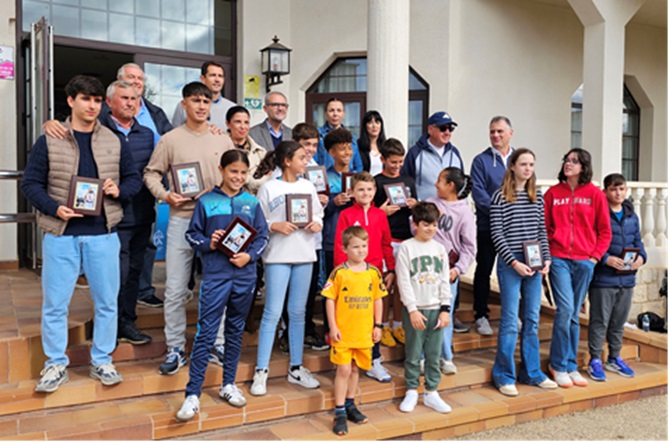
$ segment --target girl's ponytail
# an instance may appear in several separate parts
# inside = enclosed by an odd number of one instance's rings
[[[260,179],[275,169],[276,167],[275,160],[276,162],[276,150],[273,150],[265,155],[263,159],[256,169],[253,176],[256,179]]]
[[[465,175],[460,168],[452,167],[448,167],[443,170],[445,180],[454,184],[458,199],[463,199],[467,198],[471,191],[473,184],[470,175]]]

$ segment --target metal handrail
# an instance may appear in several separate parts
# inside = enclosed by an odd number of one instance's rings
[[[13,179],[20,180],[22,177],[24,173],[23,171],[0,170],[0,179]]]
[[[0,214],[0,224],[9,223],[14,223],[21,224],[19,223],[32,224],[31,234],[32,238],[32,251],[32,268],[37,269],[36,242],[37,235],[36,216],[35,212],[21,212],[23,213],[7,214]],[[22,179],[24,172],[22,171],[0,170],[0,180],[14,180],[19,181]]]

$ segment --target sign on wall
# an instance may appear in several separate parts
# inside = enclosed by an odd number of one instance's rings
[[[258,110],[262,108],[262,100],[260,97],[260,80],[259,76],[255,75],[244,75],[244,107],[250,110]]]
[[[14,79],[14,48],[10,46],[0,46],[0,79]]]

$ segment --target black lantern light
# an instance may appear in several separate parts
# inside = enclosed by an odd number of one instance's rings
[[[281,79],[281,75],[288,75],[290,72],[290,53],[292,50],[279,43],[279,38],[275,35],[273,38],[273,43],[261,50],[261,62],[262,72],[266,77],[266,91],[269,92],[271,86],[282,83]]]

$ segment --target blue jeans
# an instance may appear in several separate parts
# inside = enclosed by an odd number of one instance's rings
[[[523,383],[531,385],[538,385],[547,378],[540,368],[540,354],[538,330],[542,293],[541,276],[538,272],[531,276],[521,276],[500,258],[497,265],[498,280],[500,289],[501,313],[497,350],[492,372],[493,380],[497,387],[515,383],[516,377],[514,356],[518,334],[518,328],[519,308],[522,321],[520,348],[521,359],[518,380]],[[523,262],[522,254],[515,254],[516,259]]]
[[[452,283],[450,285],[452,295],[451,306],[451,310],[449,324],[448,326],[442,329],[443,333],[442,351],[441,356],[449,361],[453,359],[452,341],[453,333],[453,317],[454,315],[453,308],[456,304],[459,292],[459,278]]]
[[[281,315],[287,289],[288,289],[288,313],[289,317],[288,334],[290,353],[290,365],[302,365],[306,303],[309,291],[313,262],[298,264],[265,264],[266,290],[265,305],[260,325],[258,346],[257,369],[264,369],[268,368],[277,325]]]
[[[555,371],[570,372],[577,370],[577,354],[580,334],[579,313],[592,278],[595,264],[589,260],[574,260],[552,257],[552,261],[550,273],[550,280],[553,296],[556,306],[556,312],[554,320],[550,353],[550,365]]]
[[[93,343],[91,350],[91,360],[94,365],[110,364],[112,360],[110,355],[116,347],[117,299],[120,286],[120,267],[119,263],[120,243],[117,233],[81,236],[56,236],[46,233],[42,245],[43,251],[42,286],[43,294],[42,317],[42,345],[47,358],[46,365],[52,364],[69,365],[69,360],[65,353],[68,341],[68,309],[76,282],[82,268],[89,284],[91,296],[94,303],[94,320]]]

